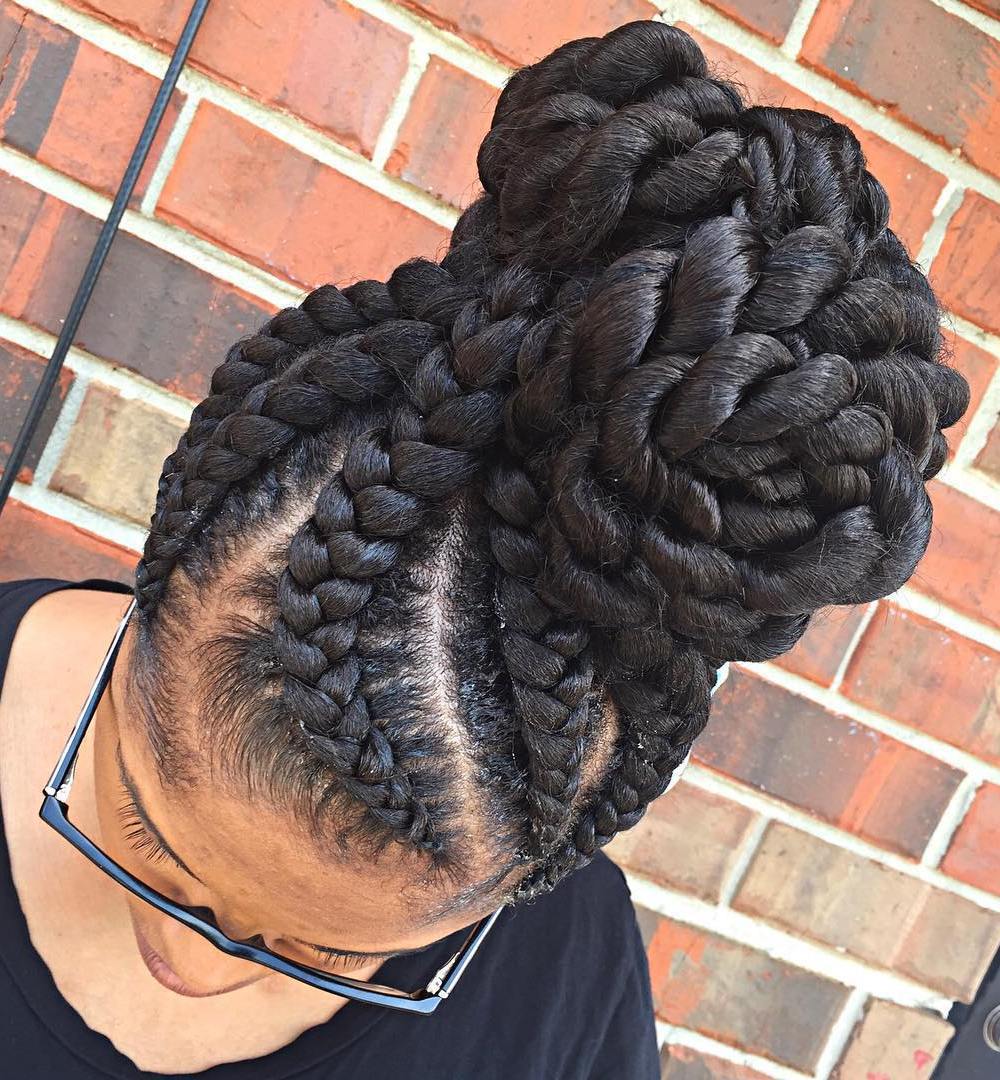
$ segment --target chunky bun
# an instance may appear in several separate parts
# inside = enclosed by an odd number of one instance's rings
[[[946,461],[944,430],[969,408],[969,386],[943,359],[937,299],[890,227],[888,200],[850,129],[815,111],[746,106],[736,87],[711,75],[696,41],[678,28],[650,20],[568,44],[509,79],[478,157],[484,194],[462,214],[442,263],[410,259],[383,282],[324,287],[232,350],[165,472],[136,591],[150,620],[174,565],[212,558],[199,536],[227,505],[233,531],[249,484],[276,490],[275,471],[346,411],[384,406],[392,420],[348,438],[342,462],[293,539],[275,598],[274,667],[287,673],[279,703],[300,722],[310,748],[379,827],[442,858],[463,833],[454,811],[454,741],[414,736],[365,680],[365,613],[377,610],[383,582],[406,566],[413,543],[456,499],[483,512],[483,550],[459,549],[454,566],[489,559],[490,599],[485,620],[459,643],[494,680],[470,670],[455,703],[498,837],[520,837],[516,859],[530,864],[517,896],[531,897],[586,861],[619,830],[633,826],[666,786],[709,717],[710,687],[724,661],[764,661],[792,649],[820,607],[865,603],[897,590],[912,574],[928,543],[933,513],[924,485]],[[610,758],[597,752],[611,719],[617,736]]]

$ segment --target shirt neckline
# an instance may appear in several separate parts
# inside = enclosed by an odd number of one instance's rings
[[[61,1045],[95,1071],[118,1080],[135,1080],[139,1077],[180,1077],[140,1069],[103,1034],[89,1027],[79,1012],[60,994],[48,966],[33,945],[15,887],[0,808],[0,960],[10,980],[38,1020]],[[202,1080],[289,1080],[332,1059],[390,1018],[390,1009],[351,1000],[328,1020],[307,1029],[288,1043],[265,1055],[217,1064],[195,1074]],[[460,929],[420,955],[393,957],[379,969],[378,979],[387,985],[416,986],[425,975],[429,977],[457,946],[466,931]],[[91,578],[76,582],[59,579],[34,579],[24,584],[36,586],[15,601],[16,617],[0,657],[0,688],[4,677],[13,636],[30,605],[48,593],[70,587],[131,594],[133,588],[113,579]],[[432,1026],[433,1017],[414,1017],[392,1012],[392,1017]]]

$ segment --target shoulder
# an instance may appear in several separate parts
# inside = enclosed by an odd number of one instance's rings
[[[549,893],[513,910],[515,927],[519,919],[524,928],[545,934],[554,949],[570,948],[579,955],[588,955],[594,963],[590,966],[607,974],[611,968],[623,974],[629,969],[646,962],[635,909],[626,879],[620,868],[600,850],[587,866],[567,876]]]

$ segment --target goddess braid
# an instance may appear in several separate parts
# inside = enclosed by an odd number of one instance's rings
[[[396,763],[392,742],[362,691],[356,641],[359,615],[373,595],[374,582],[398,561],[406,538],[422,526],[434,505],[444,502],[455,489],[472,483],[481,469],[484,453],[500,436],[503,402],[523,338],[544,292],[537,274],[505,268],[492,278],[485,294],[466,299],[457,307],[448,302],[459,286],[444,269],[420,262],[399,268],[389,282],[390,293],[407,292],[413,305],[417,276],[431,283],[426,296],[413,310],[414,317],[434,311],[451,326],[423,355],[406,381],[408,399],[399,404],[386,431],[362,433],[348,443],[343,463],[320,491],[315,510],[290,540],[288,565],[280,577],[274,650],[288,676],[282,682],[282,707],[298,719],[310,745],[348,793],[366,805],[376,820],[403,840],[437,853],[442,850],[431,808],[416,796],[409,774],[417,762]]]
[[[922,483],[939,471],[947,450],[942,433],[968,406],[968,389],[960,374],[938,362],[941,343],[934,297],[887,224],[889,203],[849,129],[810,111],[743,106],[734,89],[708,76],[703,55],[688,34],[652,21],[629,24],[603,37],[568,44],[508,82],[478,159],[485,189],[498,205],[499,249],[528,264],[590,268],[571,340],[516,391],[519,445],[572,412],[573,431],[535,472],[536,549],[526,558],[538,595],[590,626],[604,681],[622,727],[605,782],[578,811],[572,832],[520,886],[521,899],[545,889],[640,817],[661,792],[708,718],[709,686],[725,660],[763,661],[790,649],[820,606],[866,602],[895,590],[911,575],[930,538],[931,507]],[[512,525],[511,500],[494,498],[490,505]]]
[[[138,607],[149,615],[165,588],[166,580],[183,551],[193,542],[211,512],[217,508],[229,486],[220,476],[214,487],[207,476],[199,476],[200,448],[214,435],[221,421],[234,412],[252,390],[286,369],[292,361],[311,348],[321,350],[325,341],[352,332],[359,332],[397,314],[384,284],[366,280],[342,290],[328,283],[310,292],[299,306],[281,309],[254,333],[234,343],[212,375],[209,395],[194,407],[187,427],[174,451],[165,459],[158,485],[155,507],[141,558],[137,566],[135,591]]]
[[[725,661],[766,661],[793,648],[820,607],[868,602],[897,590],[913,572],[928,543],[933,513],[924,485],[946,461],[943,432],[969,408],[969,385],[943,361],[937,298],[888,224],[889,202],[849,129],[814,111],[746,105],[736,87],[712,75],[696,42],[680,29],[652,20],[566,44],[508,80],[477,158],[484,194],[462,213],[443,260],[409,259],[381,282],[318,290],[230,352],[163,474],[150,538],[137,574],[137,595],[151,617],[177,564],[195,565],[213,525],[234,536],[247,527],[246,493],[305,479],[296,450],[329,432],[344,412],[368,418],[337,444],[338,466],[325,466],[274,575],[273,621],[243,640],[249,660],[232,682],[251,722],[276,686],[275,709],[301,737],[266,759],[274,775],[287,775],[304,739],[323,777],[314,812],[344,792],[369,829],[443,859],[471,831],[470,812],[508,861],[483,894],[516,865],[525,871],[504,895],[526,901],[585,864],[619,831],[634,826],[665,788],[709,718],[710,687]],[[447,659],[456,670],[456,738],[388,711],[372,681],[366,641],[376,614],[388,633],[409,625],[385,606],[424,538],[458,505],[485,528],[452,555],[447,572],[469,583],[458,647],[449,636]],[[475,806],[457,779],[477,781]]]

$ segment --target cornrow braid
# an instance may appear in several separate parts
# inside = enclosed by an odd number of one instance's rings
[[[946,461],[945,430],[969,408],[969,385],[945,360],[937,298],[889,224],[889,202],[850,129],[815,111],[746,105],[737,87],[713,75],[693,38],[661,21],[640,21],[562,46],[507,81],[477,159],[484,192],[459,217],[445,258],[406,260],[385,281],[323,287],[231,350],[164,472],[136,589],[148,619],[163,606],[172,573],[222,567],[243,537],[296,515],[279,542],[243,572],[266,615],[208,643],[214,699],[239,719],[240,752],[273,781],[307,788],[315,818],[343,794],[366,831],[443,861],[473,836],[487,838],[490,875],[461,889],[461,900],[530,900],[588,861],[665,791],[709,718],[711,685],[723,663],[765,661],[792,649],[821,607],[867,603],[901,587],[927,547],[933,513],[924,485]],[[384,689],[388,680],[424,688],[445,667],[455,678],[396,709]],[[378,652],[379,642],[413,635],[412,645]],[[447,523],[447,547],[429,549]]]
[[[424,352],[406,381],[407,397],[398,406],[386,431],[362,433],[348,443],[342,465],[320,491],[314,512],[294,534],[278,590],[279,614],[274,627],[275,651],[287,675],[282,684],[282,707],[299,722],[311,746],[335,777],[335,784],[365,805],[380,825],[396,832],[397,838],[436,853],[444,848],[431,808],[416,796],[408,771],[418,768],[414,761],[398,768],[392,742],[362,691],[356,641],[359,615],[374,593],[375,582],[399,560],[406,538],[421,527],[434,506],[445,501],[455,489],[472,483],[481,469],[485,450],[495,443],[502,431],[502,407],[522,341],[545,291],[537,275],[522,270],[503,269],[489,282],[486,293],[466,299],[459,284],[460,308],[449,303],[457,286],[447,271],[424,262],[401,267],[389,282],[390,292],[406,292],[411,310],[448,317],[450,331]],[[418,278],[431,285],[422,303],[416,303]]]
[[[309,348],[321,348],[324,342],[395,317],[397,311],[383,283],[366,280],[342,290],[328,283],[310,292],[299,306],[282,309],[263,324],[257,332],[234,343],[212,375],[209,395],[196,406],[175,450],[165,460],[159,481],[155,505],[142,556],[136,568],[136,599],[140,610],[149,613],[163,592],[166,580],[180,555],[194,539],[212,508],[217,506],[227,490],[220,483],[213,492],[198,482],[197,464],[188,465],[189,454],[210,439],[221,421],[234,412],[251,391],[283,371]]]

